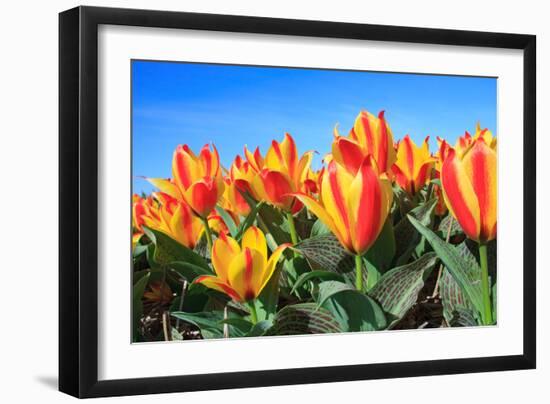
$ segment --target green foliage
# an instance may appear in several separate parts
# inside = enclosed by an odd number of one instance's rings
[[[169,265],[174,262],[184,262],[199,267],[201,267],[210,271],[208,264],[204,258],[192,250],[182,245],[165,234],[160,231],[148,228],[144,226],[143,228],[145,233],[151,240],[154,246],[154,251],[153,258],[156,264],[163,266]]]
[[[421,238],[419,234],[405,215],[397,224],[394,229],[396,249],[396,253],[395,254],[397,258],[396,265],[401,265],[407,263],[413,252],[420,242]],[[424,226],[428,226],[431,224],[433,216],[433,212],[437,203],[437,199],[433,199],[423,204],[420,205],[410,211],[408,214],[418,221]]]
[[[227,227],[228,230],[231,236],[231,237],[235,238],[238,232],[238,229],[236,224],[231,215],[222,207],[218,205],[217,207],[216,205],[216,211],[220,216]]]
[[[382,309],[372,298],[352,288],[348,285],[344,283],[335,281],[327,281],[320,284],[319,289],[319,293],[317,298],[318,306],[327,309],[338,321],[343,331],[370,331],[379,330],[385,328],[387,324],[386,318]]]
[[[337,333],[343,331],[338,322],[328,310],[318,306],[314,303],[303,303],[286,306],[276,314],[273,322],[273,326],[266,332],[266,335],[295,335],[310,334]]]
[[[390,327],[399,321],[417,301],[418,294],[423,287],[426,280],[431,273],[437,261],[436,253],[428,253],[412,263],[394,268],[383,275],[373,289],[369,291],[369,295],[377,301],[391,320]]]
[[[147,273],[142,276],[134,283],[132,293],[132,319],[133,339],[136,340],[138,335],[138,331],[139,323],[141,317],[143,313],[142,297],[149,280],[150,274],[151,273]]]
[[[325,270],[337,273],[343,276],[346,282],[353,286],[355,279],[355,260],[354,256],[344,249],[336,238],[331,232],[304,240],[294,247],[295,249],[307,259],[312,269],[317,270]],[[363,280],[365,284],[367,280],[367,275],[365,271]]]
[[[464,295],[480,315],[483,321],[485,322],[483,311],[483,304],[481,286],[481,271],[475,258],[464,244],[462,248],[458,248],[444,241],[436,234],[410,215],[409,220],[426,239],[443,262],[456,282],[460,287]]]

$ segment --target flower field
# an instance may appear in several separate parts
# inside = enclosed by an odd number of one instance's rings
[[[438,150],[429,150],[428,137],[419,146],[407,135],[396,139],[382,111],[377,116],[362,110],[345,134],[335,127],[333,135],[319,135],[319,150],[299,151],[299,138],[286,133],[281,140],[273,140],[266,153],[245,147],[229,167],[223,167],[215,144],[207,144],[200,150],[192,150],[185,144],[176,147],[171,161],[172,178],[146,178],[157,190],[149,195],[134,195],[132,203],[133,307],[133,342],[332,333],[492,325],[496,324],[497,138],[478,124],[473,134],[466,132],[453,144],[437,137]],[[314,153],[321,153],[323,164],[317,171],[311,167]]]

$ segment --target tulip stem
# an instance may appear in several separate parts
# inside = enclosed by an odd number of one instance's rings
[[[212,238],[212,233],[208,223],[208,219],[206,218],[201,217],[202,223],[203,221],[207,242],[208,250],[211,255],[212,251],[212,247],[213,245]]]
[[[355,260],[356,274],[355,285],[357,290],[361,292],[362,292],[363,288],[363,281],[362,260],[362,256],[360,255],[355,255]]]
[[[485,320],[485,325],[493,325],[492,312],[490,293],[490,289],[487,258],[487,245],[484,243],[480,243],[479,248],[480,264],[482,272],[481,277],[483,300]]]
[[[250,318],[253,325],[254,323],[254,325],[258,322],[257,313],[255,305],[255,301],[250,301],[248,305],[250,310]]]
[[[291,240],[293,245],[295,245],[298,243],[298,239],[296,230],[295,225],[294,218],[291,212],[287,212],[287,219],[289,224]]]

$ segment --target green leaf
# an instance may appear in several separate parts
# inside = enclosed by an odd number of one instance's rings
[[[132,295],[133,305],[132,309],[133,315],[133,323],[132,327],[134,331],[134,340],[136,340],[138,334],[139,324],[140,319],[143,314],[143,308],[142,299],[144,292],[149,280],[150,273],[146,273],[144,276],[140,277],[137,281],[133,286],[133,291]]]
[[[323,307],[333,314],[339,323],[342,331],[370,331],[384,329],[387,325],[386,319],[383,311],[377,303],[373,299],[343,283],[334,281],[328,281],[320,284],[319,289],[318,302],[318,306]]]
[[[442,238],[446,239],[448,233],[450,237],[456,236],[460,234],[463,234],[463,230],[457,220],[449,213],[448,215],[444,217],[439,225],[438,229]],[[449,234],[449,226],[451,227]]]
[[[324,280],[328,280],[343,281],[343,277],[340,274],[328,271],[318,270],[304,273],[299,276],[294,285],[291,291],[291,295],[293,293],[300,287],[307,282],[315,279]]]
[[[396,265],[400,265],[407,263],[412,253],[421,240],[420,236],[415,228],[405,216],[399,221],[394,230],[396,247],[396,251],[395,256],[398,257]],[[432,219],[434,210],[437,203],[437,199],[432,199],[410,211],[409,215],[410,215],[417,220],[424,226],[430,226]]]
[[[432,271],[437,261],[437,257],[435,253],[428,253],[412,263],[394,268],[383,275],[372,290],[369,291],[369,295],[375,299],[392,319],[390,327],[397,323],[417,301],[418,294],[424,285],[425,281]]]
[[[400,212],[403,217],[414,208],[414,203],[411,197],[403,189],[396,185],[394,185],[393,190],[394,196],[394,200],[395,200]]]
[[[286,243],[291,243],[291,239],[287,220],[283,214],[278,210],[270,205],[266,204],[262,204],[259,209],[258,216],[266,227],[277,245],[280,245]]]
[[[167,265],[173,262],[186,262],[193,265],[204,268],[210,271],[210,269],[205,259],[195,252],[179,243],[160,231],[148,228],[143,226],[144,231],[154,244],[155,245],[154,256],[154,261],[160,265]]]
[[[338,322],[329,311],[321,307],[317,307],[316,303],[302,303],[300,304],[290,305],[286,306],[277,313],[274,319],[272,327],[267,330],[266,335],[294,335],[313,334],[334,333],[343,332]]]
[[[191,282],[197,277],[203,275],[213,275],[212,271],[206,269],[200,266],[192,264],[188,262],[174,261],[167,265],[170,269],[174,271],[180,276],[186,279],[187,281]]]
[[[372,289],[378,282],[382,275],[382,274],[378,269],[378,268],[365,258],[364,257],[363,262],[367,271],[367,276],[366,291],[368,291]]]
[[[473,317],[475,323],[475,316],[472,310],[473,306],[464,294],[462,290],[449,271],[446,267],[443,267],[439,285],[439,294],[441,298],[441,302],[443,307],[443,314],[448,324],[452,326],[459,326],[464,323],[468,324],[469,317]],[[466,317],[464,321],[459,318],[463,312],[469,312],[472,314]]]
[[[231,237],[235,238],[238,232],[238,230],[237,226],[235,222],[231,216],[225,209],[218,205],[215,208],[217,212],[221,217],[226,225],[230,233]]]
[[[281,271],[277,269],[260,294],[253,302],[255,306],[257,315],[259,321],[264,320],[271,320],[275,315],[279,298],[279,279]]]
[[[370,247],[365,256],[368,262],[375,266],[378,272],[383,273],[390,268],[396,251],[396,245],[391,217],[388,216],[380,233],[380,234],[374,244]]]
[[[228,318],[220,320],[220,324],[223,331],[223,325],[226,324],[229,326],[229,337],[237,337],[248,336],[248,335],[253,327],[252,323],[240,317],[236,317],[234,313],[228,312]]]
[[[253,325],[253,326],[250,330],[246,335],[248,337],[256,337],[265,335],[273,325],[273,322],[270,320],[263,320]]]
[[[310,237],[314,237],[320,235],[326,234],[330,234],[331,232],[329,228],[319,219],[317,219],[313,225],[311,230]]]
[[[182,312],[175,312],[171,313],[172,316],[189,323],[199,328],[204,338],[219,338],[223,337],[223,325],[221,322],[223,319],[223,312],[215,311],[211,311],[207,312],[190,313]]]
[[[325,270],[337,273],[342,275],[347,283],[351,285],[355,285],[355,260],[354,256],[342,247],[340,243],[332,233],[329,233],[310,238],[302,241],[294,247],[297,250],[307,259],[310,265],[313,270]],[[363,273],[363,283],[366,284],[367,280],[367,275],[365,270]]]
[[[445,242],[432,231],[424,226],[417,220],[411,216],[408,216],[411,222],[430,244],[439,257],[447,267],[450,273],[461,288],[464,294],[476,310],[484,317],[483,303],[480,277],[477,276],[478,268],[475,258],[466,247],[459,250],[454,246]],[[481,317],[484,323],[485,318]]]
[[[247,216],[242,222],[235,237],[237,241],[240,241],[244,233],[249,227],[253,225],[254,221],[255,221],[259,211],[263,205],[265,203],[261,202],[258,202],[260,203],[255,204],[248,215]]]
[[[452,316],[448,322],[451,327],[470,327],[477,326],[478,322],[476,318],[477,317],[473,311],[465,308],[461,306],[457,306],[452,312]]]

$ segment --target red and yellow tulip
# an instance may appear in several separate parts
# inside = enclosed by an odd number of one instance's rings
[[[430,154],[428,142],[430,137],[426,137],[422,145],[419,148],[407,134],[402,141],[398,142],[397,147],[397,160],[392,168],[397,184],[409,194],[414,196],[430,179],[431,171],[435,161]]]
[[[207,275],[198,277],[194,282],[219,291],[226,294],[236,301],[242,302],[254,299],[260,294],[274,273],[278,261],[282,253],[288,244],[281,245],[274,251],[268,259],[266,239],[264,233],[255,226],[251,226],[244,234],[240,245],[235,239],[223,234],[213,243],[212,262],[216,275]]]
[[[155,217],[156,220],[160,220],[160,216],[158,214],[159,203],[150,196],[143,198],[135,194],[132,196],[132,222],[133,228],[132,245],[135,246],[143,234],[143,229],[142,227],[145,223],[145,217],[150,216]]]
[[[335,137],[332,146],[332,157],[336,162],[345,167],[348,171],[353,173],[357,172],[363,161],[367,155],[372,155],[376,162],[377,166],[381,173],[389,172],[396,159],[395,151],[393,147],[393,136],[389,125],[384,117],[384,111],[381,111],[377,117],[366,111],[360,112],[355,121],[354,126],[347,137],[341,136],[336,127],[334,133]]]
[[[305,184],[310,168],[313,152],[306,152],[299,159],[296,145],[291,135],[287,133],[282,142],[272,141],[272,144],[266,155],[263,166],[253,179],[252,186],[252,190],[257,199],[264,200],[288,212],[295,213],[301,209],[302,204],[291,194],[297,192],[305,192],[307,188]]]
[[[206,218],[214,208],[224,191],[224,183],[217,150],[213,145],[211,149],[207,143],[201,150],[198,156],[186,145],[181,145],[177,147],[173,155],[172,168],[172,180],[160,179],[149,179],[149,181],[163,192],[179,200],[185,201],[199,217]]]
[[[139,230],[144,225],[152,229],[161,231],[188,248],[194,248],[201,235],[203,230],[203,226],[200,220],[194,215],[189,207],[183,202],[176,199],[165,193],[154,193],[155,200],[159,203],[153,201],[151,197],[144,199],[135,195],[133,208],[135,225]]]
[[[371,247],[378,237],[390,210],[393,198],[391,183],[384,175],[380,176],[374,160],[369,154],[363,161],[356,173],[351,173],[333,159],[328,165],[328,169],[322,175],[320,195],[319,201],[308,195],[301,193],[296,195],[333,233],[347,250],[357,255],[362,255]]]
[[[465,233],[470,239],[483,243],[496,238],[497,220],[497,164],[496,143],[486,135],[480,135],[469,145],[462,155],[454,149],[450,150],[442,165],[441,174],[441,180],[445,201],[451,213],[461,226]],[[487,143],[488,139],[491,143]]]

